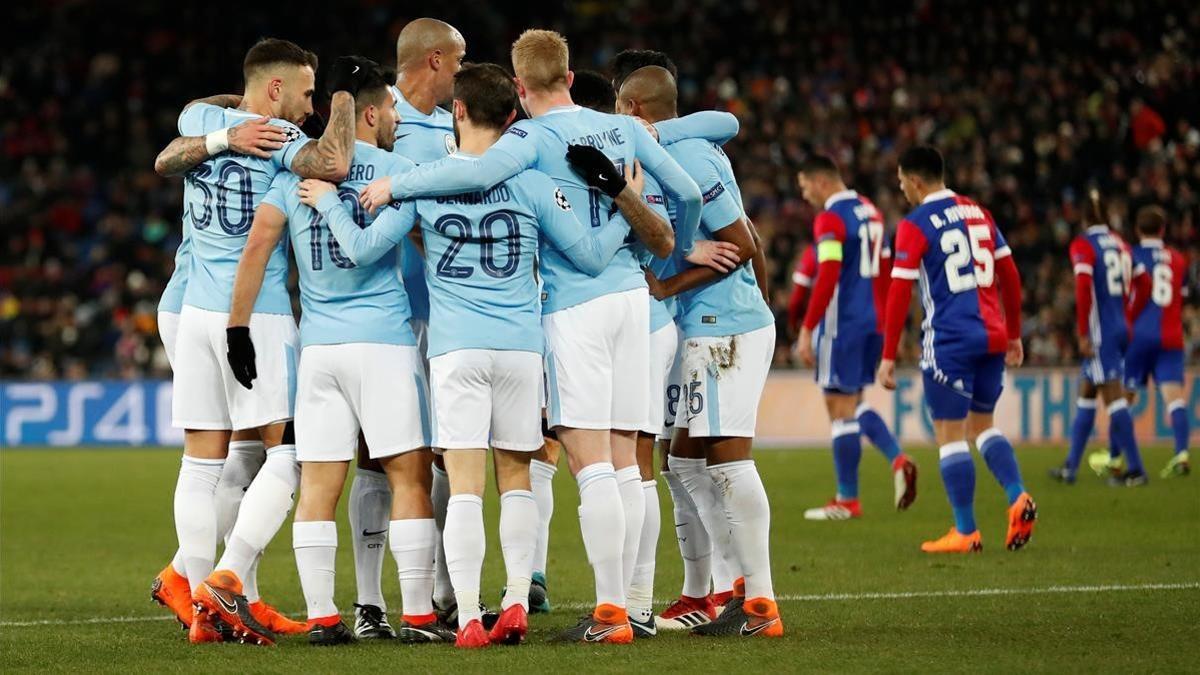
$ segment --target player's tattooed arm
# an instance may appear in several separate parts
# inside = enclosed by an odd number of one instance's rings
[[[675,245],[674,232],[669,223],[650,208],[642,197],[642,187],[645,183],[640,163],[636,159],[625,171],[626,187],[618,194],[614,200],[621,214],[629,224],[631,228],[650,251],[659,257],[664,258],[670,255]]]
[[[256,209],[245,247],[237,268],[231,301],[228,323],[229,327],[248,326],[253,308],[260,290],[269,258],[282,236],[286,222],[286,215],[273,205],[264,203]]]
[[[355,128],[354,99],[347,91],[336,91],[333,95],[331,103],[331,113],[324,132],[316,142],[310,142],[298,151],[292,160],[290,168],[293,173],[305,178],[313,178],[339,183],[348,173],[354,146]]]
[[[155,172],[165,177],[182,175],[204,161],[226,150],[239,154],[267,159],[271,153],[280,149],[286,139],[286,132],[280,127],[270,124],[269,118],[261,117],[246,121],[234,126],[221,129],[202,136],[181,136],[171,141],[155,160]]]
[[[686,269],[671,277],[660,280],[657,290],[652,287],[651,291],[657,299],[663,300],[717,280],[727,275],[710,267],[696,266]],[[745,217],[739,217],[736,221],[712,233],[717,240],[734,244],[737,248],[738,267],[752,259],[758,251],[755,238]]]

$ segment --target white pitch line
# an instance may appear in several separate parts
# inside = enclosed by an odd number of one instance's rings
[[[815,594],[793,594],[776,596],[777,601],[790,602],[810,602],[975,597],[1023,595],[1100,593],[1142,591],[1200,590],[1200,582],[1120,584],[1073,586],[1053,586],[1037,588],[995,588],[933,591]],[[133,616],[63,620],[0,621],[0,628],[7,628],[149,622],[173,620],[171,616],[157,615],[153,616]],[[575,610],[591,609],[593,605],[580,603],[566,603],[555,605],[561,608]],[[656,599],[659,604],[672,602],[674,598]]]

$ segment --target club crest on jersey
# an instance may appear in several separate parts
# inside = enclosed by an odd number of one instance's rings
[[[514,126],[512,126],[505,132],[507,133],[515,135],[521,138],[526,138],[528,133],[524,130]]]
[[[453,134],[445,134],[444,139],[444,145],[447,153],[450,154],[457,152],[457,144]]]
[[[554,196],[555,202],[560,209],[564,211],[571,211],[572,209],[570,202],[561,191],[560,189],[556,188]]]
[[[725,191],[725,188],[722,182],[718,182],[702,194],[702,201],[706,204],[715,199]]]
[[[285,133],[285,143],[296,141],[301,137],[302,133],[297,127],[290,125],[280,127]]]

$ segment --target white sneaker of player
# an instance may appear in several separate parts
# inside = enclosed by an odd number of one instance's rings
[[[820,521],[839,520],[848,520],[852,518],[858,517],[851,506],[845,503],[834,501],[824,506],[808,509],[803,513],[806,520]]]

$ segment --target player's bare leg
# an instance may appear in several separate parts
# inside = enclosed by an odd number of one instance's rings
[[[304,462],[301,468],[300,494],[293,526],[293,544],[298,572],[306,603],[310,644],[318,645],[337,645],[355,641],[353,633],[342,621],[334,599],[337,541],[336,510],[349,468],[349,462],[334,461],[330,462]]]
[[[553,478],[556,472],[562,448],[552,430],[544,429],[544,446],[534,453],[530,466],[531,491],[538,508],[538,531],[533,563],[532,578],[529,603],[531,613],[549,612],[551,608],[548,596],[547,577],[547,562],[550,525],[554,509]]]
[[[960,553],[975,552],[982,549],[981,538],[976,524],[974,511],[975,469],[967,438],[967,425],[964,419],[933,419],[935,439],[939,446],[939,466],[948,497],[954,514],[955,524],[946,535],[936,540],[928,541],[922,544],[922,551],[933,553]]]
[[[454,640],[453,632],[440,625],[434,612],[432,598],[434,550],[438,533],[433,517],[430,495],[431,482],[432,453],[427,447],[382,459],[392,493],[392,504],[388,538],[390,548],[397,564],[402,598],[402,622],[396,634],[402,642],[449,642]]]
[[[627,608],[633,626],[639,637],[653,635],[656,631],[653,609],[654,574],[658,540],[661,528],[660,509],[657,486],[654,474],[654,449],[657,435],[638,431],[636,445],[636,456],[641,488],[644,496],[644,517],[631,577],[628,583]]]
[[[622,502],[613,462],[610,430],[580,429],[557,427],[557,434],[567,453],[568,463],[578,483],[580,498],[579,515],[582,537],[595,576],[596,608],[588,621],[559,635],[556,639],[562,641],[599,641],[625,643],[634,639],[625,608],[625,591],[622,573],[622,549],[625,535],[624,518],[612,518],[612,508]]]
[[[726,609],[717,621],[695,628],[692,633],[704,635],[730,635],[778,637],[783,635],[783,625],[775,599],[770,563],[769,547],[770,509],[765,489],[751,454],[753,439],[744,437],[713,437],[699,439],[705,448],[709,476],[716,487],[731,534],[731,547],[740,569],[745,599],[741,604]]]
[[[1005,435],[995,426],[993,413],[970,411],[967,420],[969,438],[974,438],[976,449],[984,459],[990,471],[1005,491],[1008,501],[1008,527],[1005,542],[1007,550],[1018,550],[1030,541],[1037,514],[1036,503],[1025,489],[1012,445]]]
[[[349,495],[348,509],[354,558],[357,593],[354,630],[355,637],[366,639],[390,639],[396,636],[387,619],[387,606],[382,590],[382,569],[387,550],[387,536],[392,499],[387,477],[380,460],[370,458],[364,437],[359,433],[356,468]]]

